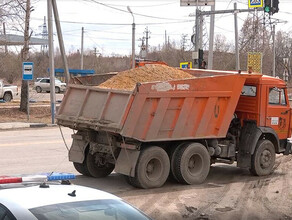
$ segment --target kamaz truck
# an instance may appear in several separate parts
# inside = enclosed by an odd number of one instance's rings
[[[84,175],[95,177],[105,177],[113,171],[125,175],[129,183],[136,187],[145,188],[161,187],[171,175],[177,182],[185,184],[200,184],[207,178],[211,164],[220,163],[231,164],[235,162],[239,168],[249,169],[251,174],[259,176],[269,175],[273,170],[277,154],[291,154],[291,145],[289,141],[291,134],[291,109],[289,104],[286,84],[283,80],[263,75],[232,72],[201,70],[186,70],[191,74],[198,77],[185,79],[144,83],[137,83],[136,88],[130,91],[100,88],[96,85],[85,83],[90,81],[77,80],[79,84],[70,84],[57,114],[57,123],[62,126],[68,127],[78,131],[72,136],[73,140],[69,153],[69,160],[72,161],[77,171]]]

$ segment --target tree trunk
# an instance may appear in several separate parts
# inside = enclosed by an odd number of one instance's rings
[[[22,50],[22,58],[23,62],[28,61],[29,57],[29,39],[30,37],[29,32],[30,14],[31,8],[30,4],[30,0],[27,0],[26,7],[25,25],[24,36],[24,46]],[[21,92],[20,111],[25,112],[27,113],[28,111],[28,83],[24,80],[22,80],[21,91]]]

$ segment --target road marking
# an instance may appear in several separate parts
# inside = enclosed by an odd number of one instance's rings
[[[0,144],[0,147],[18,146],[24,146],[35,145],[50,144],[57,144],[64,143],[63,140],[57,140],[59,141],[54,140],[53,141],[49,141],[33,142],[24,142],[12,143]],[[67,139],[66,142],[67,143],[71,141],[71,139]]]

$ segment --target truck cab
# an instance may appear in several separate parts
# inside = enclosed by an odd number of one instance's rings
[[[288,99],[287,88],[285,82],[279,79],[267,76],[263,76],[259,78],[257,77],[249,77],[246,81],[241,93],[235,113],[240,120],[242,125],[247,122],[254,122],[260,129],[271,132],[271,137],[274,137],[275,141],[276,153],[283,153],[285,150],[288,138],[291,137],[291,110]],[[279,142],[275,140],[278,138]]]
[[[240,120],[241,128],[240,140],[237,147],[238,151],[237,160],[237,166],[243,168],[253,168],[254,172],[250,171],[256,175],[266,175],[263,170],[268,170],[269,165],[262,161],[268,161],[272,164],[275,159],[275,153],[281,153],[288,155],[291,151],[291,144],[288,139],[291,137],[291,109],[289,104],[286,83],[280,79],[268,76],[264,76],[260,77],[251,75],[251,76],[247,78],[241,93],[235,112],[236,117]],[[265,146],[260,147],[264,150],[258,151],[262,142]],[[258,164],[259,169],[255,172],[255,165]],[[256,160],[260,162],[257,163],[253,162]]]

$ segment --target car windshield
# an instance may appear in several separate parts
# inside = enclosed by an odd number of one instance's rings
[[[139,211],[128,204],[124,202],[117,200],[109,200],[98,200],[84,201],[56,204],[46,206],[38,207],[30,209],[30,211],[37,219],[42,220],[63,220],[67,219],[74,220],[89,220],[93,219],[102,220],[151,220],[149,218]]]

